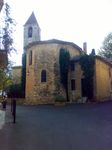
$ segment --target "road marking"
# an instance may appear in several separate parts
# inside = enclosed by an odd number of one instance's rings
[[[0,129],[2,129],[2,128],[5,123],[5,111],[0,110]]]

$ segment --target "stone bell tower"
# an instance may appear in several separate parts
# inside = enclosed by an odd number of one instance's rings
[[[29,18],[26,22],[24,26],[24,45],[23,46],[25,47],[29,44],[33,42],[40,41],[41,39],[40,34],[41,30],[38,23],[34,14],[34,12],[32,12],[31,16]]]

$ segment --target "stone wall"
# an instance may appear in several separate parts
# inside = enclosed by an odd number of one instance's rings
[[[112,85],[112,66],[107,63],[104,61],[98,58],[96,58],[95,71],[95,89],[94,93],[95,97],[98,101],[103,101],[108,99],[108,101],[111,97]]]
[[[77,61],[75,64],[75,70],[73,71],[70,70],[69,73],[69,95],[71,102],[75,102],[82,98],[81,89],[81,79],[83,78],[82,73],[81,67],[79,63]],[[71,80],[74,79],[75,81],[75,90],[72,91],[71,88]]]
[[[73,47],[69,45],[59,44],[37,44],[39,45],[35,45],[27,49],[26,53],[27,55],[27,60],[26,75],[27,73],[26,80],[26,98],[28,102],[37,103],[54,103],[56,95],[62,95],[66,98],[64,89],[60,83],[60,79],[59,64],[59,52],[60,48],[64,48],[68,50],[70,53],[71,57],[75,56],[80,54],[78,50]],[[46,70],[47,76],[47,82],[41,82],[41,72],[42,70]],[[32,65],[29,65],[29,53],[31,49],[32,51],[33,60]]]
[[[21,82],[22,70],[22,66],[16,66],[12,68],[12,76],[14,84],[20,84]]]

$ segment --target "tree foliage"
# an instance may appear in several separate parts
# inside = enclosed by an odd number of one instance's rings
[[[12,35],[13,31],[13,26],[15,26],[15,20],[10,17],[10,7],[7,2],[6,4],[5,2],[4,9],[4,24],[3,31],[2,40],[3,48],[7,53],[8,54],[12,52],[12,51],[16,51],[13,45],[13,39]]]
[[[12,83],[13,83],[10,75],[8,74],[6,68],[5,70],[1,69],[0,70],[0,90],[4,92],[4,91],[8,91],[7,90],[10,85],[12,85]]]
[[[26,78],[26,54],[25,52],[22,56],[22,78],[21,76],[22,89],[24,94],[23,94],[25,98],[25,92]]]
[[[22,90],[21,84],[12,84],[11,86],[10,84],[7,94],[9,98],[14,98],[12,97],[20,98],[24,97],[23,94],[24,94]]]
[[[82,71],[83,71],[83,75],[85,83],[84,89],[85,93],[86,96],[90,99],[94,98],[93,97],[94,83],[94,77],[93,79],[94,75],[94,71],[95,57],[93,55],[89,55],[85,54],[86,55],[82,55],[80,59],[80,63]]]
[[[60,51],[59,57],[60,71],[60,79],[63,86],[66,92],[66,94],[67,102],[69,100],[68,95],[68,76],[69,68],[70,60],[70,56],[69,51],[68,51],[65,49],[61,48]]]
[[[106,58],[112,58],[112,32],[108,34],[107,37],[106,36],[103,42],[103,44],[98,54],[103,57]]]
[[[90,55],[95,56],[96,54],[95,49],[92,49],[91,53],[90,54]]]

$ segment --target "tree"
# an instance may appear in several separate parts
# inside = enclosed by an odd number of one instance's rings
[[[8,53],[9,55],[12,51],[16,51],[14,47],[13,46],[13,37],[12,35],[13,31],[13,27],[15,24],[15,20],[10,17],[10,7],[7,2],[6,4],[5,2],[4,6],[4,10],[3,8],[4,13],[4,17],[3,26],[1,38],[3,49],[6,54],[7,58],[4,59],[7,59],[8,57]],[[8,61],[7,66],[2,69],[0,69],[0,90],[5,91],[9,88],[10,85],[12,85],[12,80],[10,75],[11,63],[8,58]]]
[[[2,92],[2,93],[7,91],[10,85],[12,85],[13,82],[12,81],[10,74],[7,73],[7,69],[3,70],[5,69],[0,69],[0,89]]]
[[[6,4],[5,2],[4,8],[5,6],[4,11],[4,15],[5,15],[4,19],[4,23],[3,32],[2,39],[3,49],[8,53],[6,54],[10,54],[12,51],[16,51],[14,47],[13,46],[13,39],[12,35],[13,31],[13,26],[15,26],[15,20],[10,17],[10,7],[7,2]]]
[[[95,49],[92,49],[91,54],[89,55],[95,56],[96,54]]]
[[[94,71],[95,57],[94,56],[90,54],[91,55],[83,54],[85,55],[81,55],[80,60],[80,62],[79,62],[81,66],[81,68],[83,72],[84,80],[84,88],[83,86],[84,90],[83,88],[84,92],[84,95],[90,99],[90,101],[93,97],[94,85]]]
[[[26,78],[26,54],[25,52],[22,56],[22,74],[21,81],[22,85],[23,97],[25,97],[25,92]]]
[[[65,90],[66,94],[67,101],[69,101],[68,90],[68,74],[69,70],[70,56],[69,52],[65,49],[61,48],[60,51],[59,57],[60,71],[60,79],[63,86]]]
[[[9,98],[13,98],[14,97],[19,98],[23,98],[23,93],[22,89],[21,84],[11,84],[8,89],[8,90],[7,94]]]
[[[106,58],[112,58],[112,32],[108,34],[107,37],[106,36],[103,42],[103,44],[98,54],[103,57]]]

